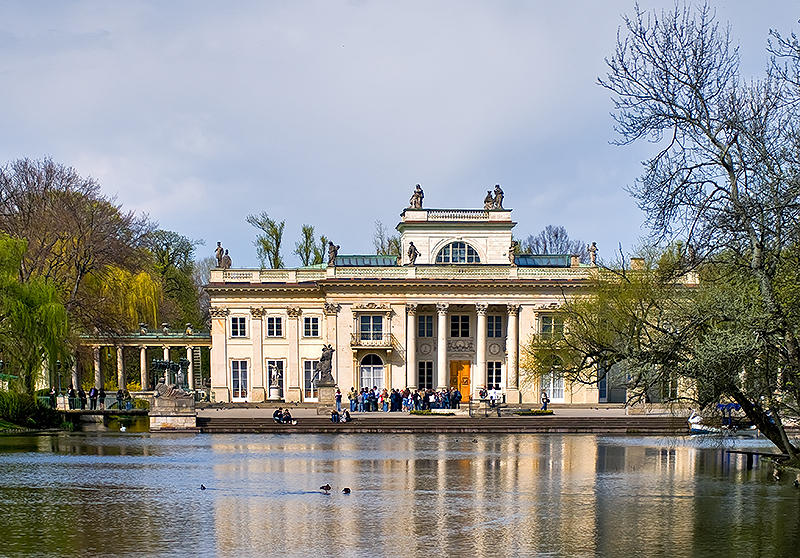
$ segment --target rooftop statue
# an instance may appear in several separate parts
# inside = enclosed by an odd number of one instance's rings
[[[224,254],[224,250],[221,245],[221,242],[217,241],[217,246],[215,250],[216,263],[218,268],[222,267],[223,258]]]
[[[596,245],[596,242],[592,242],[587,248],[588,253],[589,251],[590,260],[591,264],[596,266],[597,264],[597,255],[598,249]]]
[[[232,266],[232,261],[227,249],[225,249],[224,254],[222,258],[221,267],[224,269],[230,269]]]
[[[516,262],[515,258],[517,249],[519,245],[518,241],[512,240],[511,245],[510,243],[509,251],[508,255],[510,263],[514,266]]]
[[[503,209],[503,204],[502,206],[504,194],[499,184],[496,184],[494,190],[494,200],[493,209]]]
[[[423,204],[424,193],[420,185],[421,184],[416,184],[415,189],[410,199],[409,207],[413,209],[421,209]]]
[[[489,210],[494,208],[494,197],[491,190],[487,190],[487,195],[484,200],[484,208],[485,210]]]
[[[333,241],[329,241],[328,246],[328,265],[335,266],[336,259],[340,245],[334,245]]]
[[[409,261],[411,265],[414,265],[417,258],[420,254],[419,250],[415,246],[413,242],[410,242],[407,254],[408,254]]]

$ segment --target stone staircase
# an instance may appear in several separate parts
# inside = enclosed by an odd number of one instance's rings
[[[296,425],[276,424],[271,417],[238,418],[234,417],[197,417],[197,426],[203,433],[499,433],[584,433],[607,434],[674,435],[686,434],[688,430],[686,419],[682,417],[645,415],[609,417],[579,417],[539,416],[530,417],[510,416],[506,417],[416,416],[402,414],[356,415],[350,423],[332,423],[327,416],[298,418]]]

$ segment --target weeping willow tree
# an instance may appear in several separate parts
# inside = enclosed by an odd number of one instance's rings
[[[67,312],[54,285],[42,278],[32,278],[25,282],[19,281],[19,270],[27,245],[25,241],[0,233],[0,350],[5,370],[19,378],[18,386],[25,392],[32,393],[35,387],[36,379],[46,365],[60,359],[66,361],[68,353],[69,324]]]
[[[143,322],[156,326],[158,321],[158,307],[162,297],[162,288],[158,279],[146,271],[133,272],[114,266],[107,266],[101,274],[92,274],[87,279],[87,287],[98,298],[98,303],[102,304],[120,320],[115,329],[120,332],[132,329],[138,324]]]

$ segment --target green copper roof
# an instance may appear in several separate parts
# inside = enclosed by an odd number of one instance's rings
[[[397,266],[397,257],[385,255],[344,255],[336,257],[336,266],[348,267],[393,267]]]

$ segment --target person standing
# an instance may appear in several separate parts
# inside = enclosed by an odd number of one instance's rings
[[[89,391],[89,400],[90,410],[97,410],[97,405],[98,391],[96,387],[92,386]]]
[[[124,394],[122,389],[121,388],[117,390],[116,398],[117,404],[117,408],[121,410],[122,409],[122,405],[124,398]]]
[[[72,384],[70,384],[68,390],[67,394],[68,398],[68,407],[69,409],[73,409],[75,408],[75,404],[76,392]]]
[[[350,387],[352,388],[348,394],[348,398],[350,403],[350,412],[355,412],[357,403],[358,395],[358,393],[356,392],[354,387]]]
[[[542,391],[541,399],[542,405],[541,409],[546,411],[547,410],[547,406],[550,402],[550,400],[545,390]]]
[[[54,387],[51,387],[51,389],[49,393],[49,403],[51,408],[55,409],[56,407],[56,392]]]
[[[78,395],[80,402],[80,409],[85,411],[86,407],[87,399],[87,395],[85,391],[84,391],[82,387],[79,387],[78,391]]]
[[[337,412],[341,412],[342,393],[341,392],[339,388],[337,388],[335,394],[335,398],[336,410]]]
[[[106,393],[104,389],[105,388],[101,386],[98,393],[99,407],[102,410],[106,409],[105,408]]]

